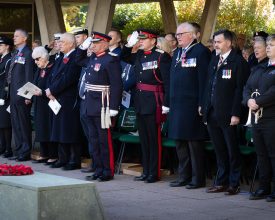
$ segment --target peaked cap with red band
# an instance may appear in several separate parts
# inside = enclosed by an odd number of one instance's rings
[[[138,30],[139,34],[138,38],[141,39],[153,38],[157,38],[157,32],[156,34],[153,30],[145,29],[140,29]]]
[[[91,36],[92,38],[92,42],[97,42],[102,40],[107,42],[111,42],[110,41],[112,38],[109,36],[105,34],[97,32],[92,32]]]

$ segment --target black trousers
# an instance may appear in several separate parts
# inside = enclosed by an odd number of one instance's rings
[[[110,154],[114,153],[113,152],[112,150],[110,151],[109,147],[111,148],[112,147],[108,141],[108,129],[102,129],[101,126],[101,118],[97,116],[87,116],[87,120],[89,135],[89,145],[93,146],[92,149],[92,153],[94,160],[94,164],[96,171],[94,173],[98,175],[113,176],[113,174],[114,164],[110,164],[110,158],[114,156]]]
[[[11,115],[12,131],[14,136],[15,146],[15,155],[22,157],[26,157],[30,156],[32,144],[32,138],[31,134],[32,130],[31,125],[31,117],[30,115],[31,105],[19,105],[11,104],[10,107],[11,111]]]
[[[86,113],[85,102],[86,101],[82,100],[80,102],[80,120],[82,127],[84,133],[88,143],[88,147],[90,158],[91,156],[92,162],[91,167],[94,167],[94,163],[93,162],[94,160],[92,152],[93,152],[92,146],[90,142],[88,141],[89,137],[89,136],[88,119]]]
[[[231,126],[229,125],[224,127],[219,125],[216,119],[213,109],[209,114],[209,118],[207,122],[207,126],[209,134],[215,150],[217,162],[218,172],[215,185],[229,185],[233,187],[239,186],[240,174],[241,169],[240,152],[237,135],[237,126]]]
[[[271,182],[275,182],[275,132],[274,134],[275,128],[275,120],[270,120],[260,119],[258,125],[254,125],[252,128],[253,142],[255,146],[257,155],[259,172],[259,182],[260,182],[259,186],[261,189],[270,190],[270,186]]]
[[[58,144],[53,142],[40,142],[40,156],[45,157],[47,157],[51,159],[54,159],[58,157]]]
[[[179,175],[179,181],[184,181],[189,182],[194,185],[199,186],[205,185],[205,179],[204,158],[204,142],[202,141],[191,141],[177,140],[176,143],[176,148],[179,161],[178,173]]]
[[[1,128],[0,131],[0,152],[12,152],[11,144],[12,136],[12,128]]]
[[[58,148],[58,153],[59,161],[62,163],[67,164],[71,164],[80,165],[81,163],[81,147],[79,143],[59,143]]]
[[[137,114],[137,119],[139,135],[141,144],[142,156],[143,174],[146,175],[152,175],[156,177],[158,176],[158,137],[156,119],[155,115],[143,115]]]

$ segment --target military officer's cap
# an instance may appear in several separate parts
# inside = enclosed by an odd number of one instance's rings
[[[88,36],[88,30],[89,29],[80,27],[75,29],[72,31],[72,34],[76,35],[83,34]]]
[[[113,39],[109,36],[105,34],[98,32],[92,32],[91,36],[92,38],[92,42],[96,42],[100,41],[104,40],[102,41],[110,42],[111,39]]]
[[[55,33],[54,36],[54,40],[60,40],[62,34],[60,33]]]
[[[267,33],[263,31],[258,31],[260,32],[255,32],[253,35],[253,37],[261,37],[265,39],[269,36],[268,35]]]
[[[0,36],[0,44],[3,44],[13,46],[13,40],[12,39],[5,36]]]
[[[157,33],[152,30],[148,29],[140,29],[138,30],[139,34],[138,38],[141,39],[153,38],[157,38]]]

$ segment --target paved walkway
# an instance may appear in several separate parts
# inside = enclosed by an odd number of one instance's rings
[[[205,193],[205,188],[193,190],[188,190],[183,187],[177,188],[173,188],[169,187],[169,181],[174,177],[165,177],[162,181],[152,184],[148,184],[141,182],[134,182],[132,176],[122,175],[116,175],[113,181],[101,183],[96,181],[95,182],[101,198],[106,216],[107,220],[134,220],[141,219],[145,220],[149,219],[164,220],[171,219],[175,220],[179,219],[190,220],[223,220],[238,219],[242,220],[246,219],[253,220],[271,220],[275,219],[275,203],[268,203],[263,200],[255,201],[248,200],[248,186],[242,186],[242,190],[239,195],[228,197],[222,194],[209,194]],[[53,169],[41,164],[34,164],[30,162],[23,163],[31,166],[35,171],[85,180],[85,175],[78,170],[74,171],[64,171],[60,169]],[[0,158],[0,163],[16,164],[16,162],[12,162],[8,160]]]

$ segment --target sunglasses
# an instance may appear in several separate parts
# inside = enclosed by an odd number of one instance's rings
[[[33,60],[38,61],[39,61],[41,57],[36,58]]]

